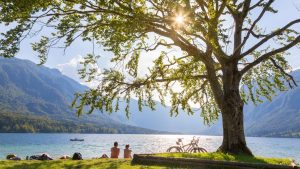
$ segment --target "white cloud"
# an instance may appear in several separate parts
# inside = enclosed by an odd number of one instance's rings
[[[82,84],[92,88],[97,86],[97,84],[100,83],[96,80],[90,82],[86,82],[84,79],[80,79],[80,75],[78,74],[78,70],[83,66],[79,63],[84,60],[82,56],[81,55],[77,55],[79,56],[75,57],[68,61],[68,62],[56,65],[56,68],[60,70],[61,73],[69,77]],[[92,68],[96,68],[98,69],[98,73],[102,72],[101,71],[98,65],[96,63],[95,65],[91,65]]]

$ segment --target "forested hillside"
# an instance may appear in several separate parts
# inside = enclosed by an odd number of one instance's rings
[[[92,133],[157,133],[157,131],[126,125],[113,120],[106,114],[96,112],[92,115],[85,115],[78,117],[75,112],[70,106],[76,92],[84,91],[87,87],[82,85],[75,81],[61,74],[58,70],[36,65],[32,62],[26,60],[22,60],[14,58],[8,59],[0,58],[0,128],[1,132],[69,132]]]
[[[26,115],[18,113],[0,113],[0,132],[6,133],[4,132],[31,133],[122,133],[125,131],[121,131],[114,128],[104,127],[100,127],[94,124],[89,124],[85,123],[79,124],[72,121],[67,122],[65,121],[59,121],[50,119],[46,117],[37,116],[33,115]]]

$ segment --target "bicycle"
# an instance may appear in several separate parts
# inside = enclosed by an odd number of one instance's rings
[[[200,148],[198,144],[199,142],[199,136],[196,140],[194,136],[190,143],[185,145],[183,145],[183,138],[178,138],[178,140],[176,142],[177,145],[176,146],[172,146],[167,149],[167,152],[180,152],[197,153],[203,153],[207,152],[207,150],[201,147]]]

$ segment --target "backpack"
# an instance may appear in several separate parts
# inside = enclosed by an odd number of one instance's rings
[[[82,160],[82,156],[81,153],[77,152],[73,154],[72,160]]]
[[[15,157],[17,156],[14,154],[8,154],[6,157],[7,161],[8,160]]]
[[[39,156],[38,160],[54,160],[50,157],[48,156],[50,155],[45,154],[41,154],[43,155]]]

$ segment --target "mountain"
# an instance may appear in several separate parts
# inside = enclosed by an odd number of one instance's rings
[[[148,107],[143,107],[142,113],[138,109],[138,103],[136,100],[132,99],[130,103],[130,116],[128,120],[124,113],[113,113],[109,116],[117,121],[123,122],[130,125],[139,126],[143,126],[143,127],[155,130],[160,130],[174,132],[179,132],[189,134],[198,133],[205,134],[207,129],[209,129],[208,126],[204,126],[203,119],[200,115],[199,111],[193,115],[187,115],[187,113],[181,110],[178,116],[170,116],[170,108],[162,106],[161,104],[157,102],[154,112]],[[120,110],[124,110],[124,105],[120,105]],[[213,134],[215,133],[210,133]]]
[[[138,111],[137,101],[132,99],[130,105],[130,117],[128,120],[123,111],[110,114],[96,112],[92,115],[85,115],[78,118],[74,110],[70,109],[70,103],[73,99],[75,92],[82,92],[88,88],[63,75],[58,70],[36,65],[29,61],[14,58],[10,59],[0,58],[0,132],[71,132],[94,133],[162,133],[156,131],[164,131],[180,133],[218,135],[222,135],[222,123],[220,119],[210,126],[203,125],[203,119],[199,112],[191,116],[182,111],[175,117],[170,117],[169,111],[169,107],[164,107],[157,103],[155,112],[145,106],[142,112]],[[245,105],[244,110],[245,128],[247,136],[291,137],[300,137],[300,88],[299,86],[284,92],[278,92],[277,96],[273,98],[272,102],[265,100],[264,103],[256,105],[251,104]],[[296,81],[300,81],[300,70],[296,70],[291,74],[295,77]],[[126,105],[120,104],[120,110],[125,110],[121,108]]]
[[[158,131],[151,130],[139,127],[128,125],[112,120],[108,115],[97,112],[92,115],[83,115],[78,118],[74,110],[70,108],[70,104],[74,97],[74,93],[83,91],[88,88],[63,75],[56,69],[51,69],[43,66],[39,66],[30,61],[13,58],[10,59],[0,58],[0,132],[73,132],[96,133],[158,133]]]
[[[263,103],[256,105],[250,104],[245,106],[245,128],[248,135],[255,136],[261,136],[292,137],[300,137],[300,87],[298,86],[283,92],[278,92],[278,95],[273,98],[271,102],[265,99]],[[296,70],[291,73],[299,86],[300,78],[300,70]]]
[[[55,126],[61,126],[59,131],[71,130],[63,128],[62,124],[68,122],[69,126],[75,126],[75,123],[93,124],[97,124],[105,130],[108,126],[113,129],[119,129],[116,131],[122,133],[130,129],[136,133],[137,128],[132,126],[139,126],[139,128],[149,128],[150,130],[142,129],[141,133],[155,133],[158,131],[166,131],[186,133],[200,133],[204,127],[202,119],[199,114],[193,116],[189,116],[183,112],[176,117],[169,117],[169,107],[164,107],[159,104],[154,112],[148,108],[144,108],[143,112],[139,112],[137,108],[137,101],[132,98],[131,113],[130,119],[127,119],[123,111],[118,112],[111,115],[103,114],[99,112],[89,116],[88,115],[82,116],[78,119],[74,111],[70,109],[70,102],[73,100],[75,92],[82,92],[88,88],[63,75],[56,69],[52,69],[42,66],[38,66],[30,61],[14,58],[8,59],[0,58],[0,115],[2,119],[8,119],[9,115],[11,120],[6,120],[6,122],[10,121],[15,122],[9,124],[20,124],[17,126],[11,126],[10,129],[0,129],[0,132],[6,132],[10,130],[15,131],[23,131],[22,126],[26,127],[29,121],[33,122],[44,119],[45,126],[43,130],[39,130],[35,127],[36,132],[50,132],[49,126],[53,126],[55,121],[63,123]],[[19,121],[24,114],[30,119]],[[0,123],[3,127],[4,120]],[[84,133],[88,131],[82,129]]]

